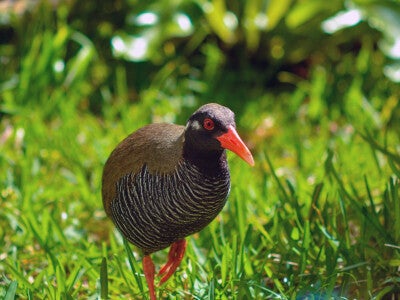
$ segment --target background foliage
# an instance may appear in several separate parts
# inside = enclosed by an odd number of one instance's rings
[[[0,6],[0,296],[7,299],[146,298],[147,292],[141,271],[140,256],[124,242],[106,218],[101,205],[100,186],[102,167],[112,148],[130,132],[149,122],[175,122],[183,124],[194,110],[203,103],[214,101],[227,105],[236,112],[239,130],[253,151],[257,165],[253,170],[231,156],[232,192],[226,209],[209,227],[189,239],[188,252],[177,275],[159,289],[160,298],[177,299],[353,298],[397,299],[400,294],[399,106],[400,6],[398,1],[249,0],[245,1],[206,0],[140,1],[72,1],[3,1]],[[165,251],[154,255],[160,265],[166,258]]]

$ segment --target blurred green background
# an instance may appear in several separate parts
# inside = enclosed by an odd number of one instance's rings
[[[189,239],[188,252],[177,275],[157,291],[161,299],[329,299],[333,297],[364,299],[398,299],[400,295],[400,103],[400,1],[369,0],[248,0],[70,1],[5,1],[0,3],[0,296],[9,299],[91,299],[146,298],[147,292],[141,272],[140,257],[134,248],[124,243],[103,212],[100,193],[102,166],[115,145],[133,130],[152,122],[173,122],[184,124],[192,112],[204,103],[215,102],[228,106],[235,112],[239,132],[254,153],[256,167],[251,169],[233,156],[229,156],[232,176],[232,191],[226,209],[209,227]],[[165,260],[166,252],[159,252],[154,260],[161,263]]]

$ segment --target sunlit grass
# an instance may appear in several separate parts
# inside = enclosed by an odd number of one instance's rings
[[[365,298],[382,293],[396,293],[399,262],[399,205],[398,156],[389,157],[381,150],[386,148],[377,140],[368,142],[355,131],[313,135],[313,125],[303,125],[301,138],[294,137],[300,124],[296,121],[292,124],[286,123],[274,124],[276,132],[264,142],[257,141],[254,151],[257,164],[255,168],[250,168],[232,155],[229,156],[232,176],[232,189],[229,201],[223,213],[206,229],[190,238],[187,254],[180,269],[170,282],[161,287],[158,293],[168,298],[222,299],[283,298],[312,295],[326,297],[335,295]],[[129,132],[119,125],[132,123],[132,131],[140,121],[95,118],[85,110],[72,110],[66,105],[59,104],[61,113],[50,120],[44,120],[40,107],[31,106],[29,115],[9,115],[2,123],[2,133],[10,132],[1,147],[2,182],[1,221],[2,249],[1,258],[3,296],[19,295],[24,298],[69,298],[126,297],[137,298],[144,297],[147,291],[141,270],[140,255],[131,253],[134,248],[123,242],[103,213],[99,191],[101,170],[105,159],[115,143]],[[166,253],[155,254],[155,260],[159,266],[164,262]],[[282,112],[268,112],[277,119]],[[131,104],[139,111],[141,104]]]

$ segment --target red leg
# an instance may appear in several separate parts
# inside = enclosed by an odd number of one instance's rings
[[[160,276],[166,272],[172,265],[174,261],[174,257],[176,252],[178,248],[178,242],[171,244],[168,256],[168,260],[166,264],[159,270],[158,276]]]
[[[144,274],[148,285],[150,297],[151,300],[156,300],[154,284],[155,270],[155,268],[151,258],[149,255],[145,255],[147,256],[144,256],[142,261]]]
[[[184,239],[176,242],[172,244],[168,255],[168,261],[160,270],[158,274],[158,276],[163,276],[160,281],[159,284],[160,285],[167,281],[172,275],[173,274],[180,264],[183,258],[185,252],[186,246],[186,242]]]

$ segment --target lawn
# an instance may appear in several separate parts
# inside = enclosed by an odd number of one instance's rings
[[[235,112],[238,131],[254,155],[255,167],[250,167],[232,153],[228,154],[232,186],[228,202],[223,211],[206,229],[187,238],[188,248],[180,268],[168,282],[156,290],[160,299],[400,299],[400,98],[399,73],[400,53],[389,47],[400,27],[400,5],[398,1],[333,1],[327,5],[322,1],[194,1],[190,0],[141,2],[131,0],[99,4],[73,1],[43,2],[39,3],[3,1],[0,16],[0,253],[0,299],[147,299],[148,293],[142,270],[141,254],[117,232],[103,210],[100,191],[102,170],[107,157],[120,140],[143,125],[154,122],[171,122],[184,124],[194,110],[204,103],[215,102],[228,106]],[[363,13],[358,23],[330,32],[325,28],[347,11],[354,12]],[[166,261],[167,249],[152,255],[157,268]],[[147,42],[142,52],[136,50],[138,40]],[[264,13],[269,21],[260,26]]]

